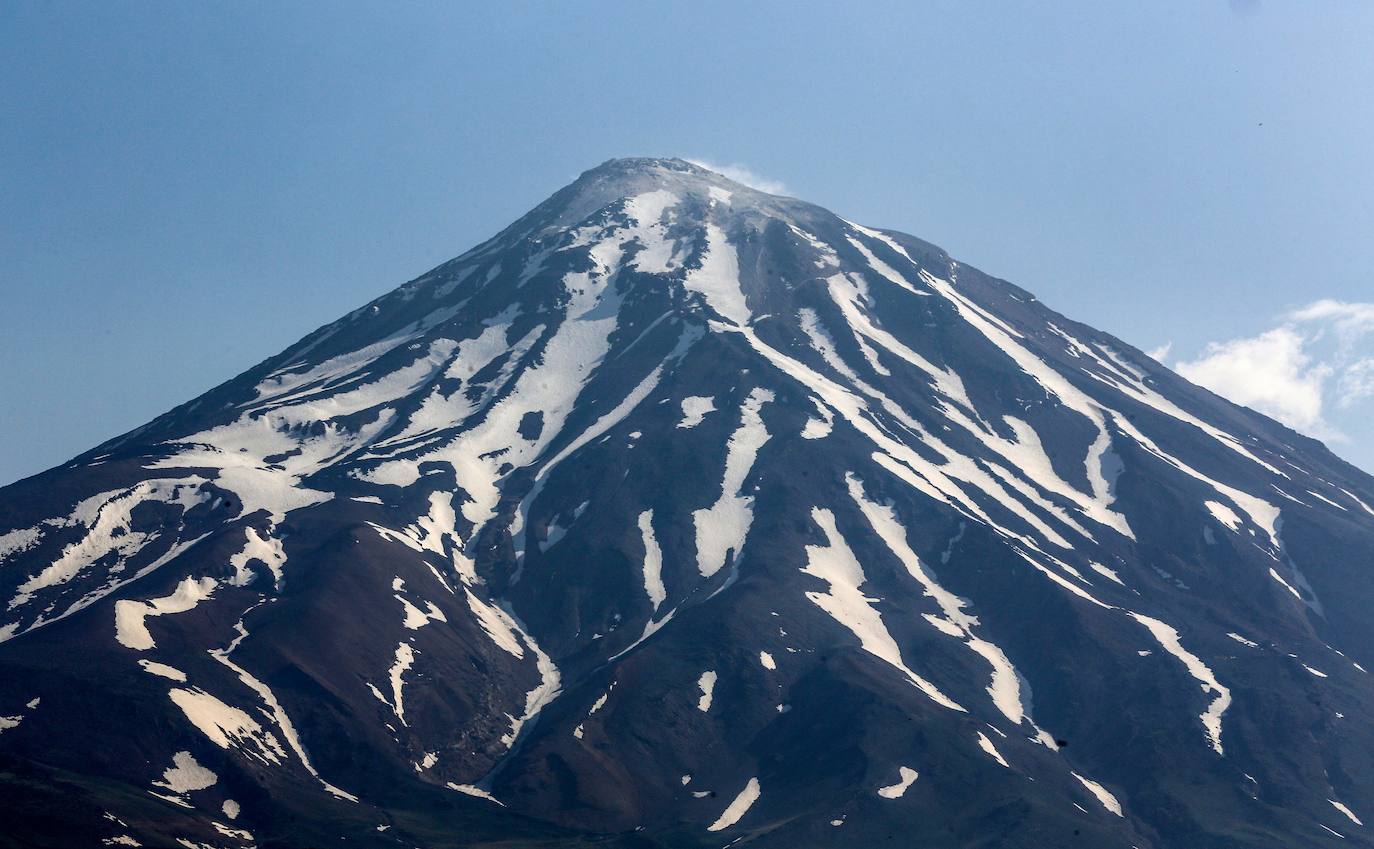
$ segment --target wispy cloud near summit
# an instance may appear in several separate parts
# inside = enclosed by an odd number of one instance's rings
[[[688,161],[703,168],[716,172],[732,180],[769,194],[788,194],[788,189],[783,182],[766,177],[758,173],[749,167],[739,163],[720,164],[694,157],[683,157]]]

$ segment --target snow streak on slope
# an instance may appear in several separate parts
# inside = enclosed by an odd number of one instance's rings
[[[757,778],[750,778],[745,787],[723,812],[717,820],[708,827],[707,831],[720,831],[735,825],[761,797],[761,789]]]
[[[291,720],[273,692],[261,681],[231,659],[231,654],[248,635],[242,619],[234,625],[238,636],[224,649],[210,651],[211,656],[237,674],[240,680],[261,698],[267,709],[266,713],[275,723],[305,770],[320,782],[321,786],[334,797],[357,803],[357,797],[338,788],[323,779],[310,761],[303,744]],[[277,751],[283,755],[278,745]]]
[[[626,201],[625,207],[627,214],[636,222],[626,235],[641,246],[632,263],[637,270],[647,273],[661,274],[670,272],[680,265],[681,260],[676,249],[675,241],[668,237],[662,220],[681,200],[671,192],[662,189],[638,195]]]
[[[1085,471],[1092,491],[1085,493],[1057,475],[1034,430],[1026,423],[1009,416],[1003,416],[1015,433],[1015,439],[1005,439],[980,419],[969,419],[964,408],[978,416],[956,373],[938,369],[888,335],[871,326],[852,294],[842,299],[846,287],[831,284],[850,321],[889,350],[928,375],[947,400],[942,406],[946,418],[983,442],[1009,463],[1011,469],[1023,474],[1040,487],[1073,502],[1086,516],[1130,538],[1134,536],[1123,516],[1110,509],[1111,491],[1105,464],[1111,446],[1103,410],[1014,340],[1015,331],[963,300],[953,300],[961,316],[1007,354],[1026,373],[1092,423],[1099,434],[1086,453]],[[884,278],[912,294],[926,295],[891,267],[876,258],[860,241],[850,238],[850,243],[863,255],[870,266]],[[851,224],[858,231],[883,242],[910,260],[899,246],[877,232]],[[1061,513],[1058,517],[1091,539],[1091,535]],[[936,291],[943,292],[929,275],[923,275]],[[1000,474],[1010,485],[1010,474],[1004,471]]]
[[[961,711],[965,709],[945,695],[934,685],[911,670],[902,659],[900,650],[884,624],[881,616],[872,605],[874,600],[866,597],[861,589],[866,580],[863,569],[836,527],[833,512],[820,508],[813,508],[812,518],[826,536],[826,546],[806,546],[808,562],[802,571],[827,583],[827,593],[808,591],[805,596],[857,637],[863,649],[901,672],[909,681],[934,702],[951,710]]]
[[[0,562],[34,547],[41,540],[44,535],[41,527],[27,527],[13,530],[0,535]]]
[[[662,553],[655,536],[652,523],[653,511],[647,510],[639,514],[638,521],[645,553],[642,567],[645,591],[656,613],[666,597],[666,591],[662,578]]]
[[[562,282],[567,299],[561,323],[543,338],[538,361],[523,369],[510,392],[487,411],[483,420],[446,444],[412,458],[385,461],[364,476],[370,481],[406,486],[419,479],[421,463],[442,462],[452,466],[469,499],[461,508],[466,520],[479,528],[493,517],[504,467],[528,465],[560,432],[583,386],[610,349],[610,335],[616,327],[622,295],[614,285],[627,246],[639,232],[635,228],[612,227],[606,230],[591,228],[577,236],[573,244],[590,244],[591,270],[567,273]],[[543,416],[543,426],[537,436],[520,436],[519,423],[529,413]],[[659,210],[658,201],[641,205]]]
[[[527,517],[530,507],[542,492],[550,473],[567,458],[620,422],[652,393],[657,386],[664,371],[682,357],[700,337],[699,332],[687,331],[680,335],[677,344],[664,363],[657,366],[609,412],[602,416],[551,458],[542,464],[530,492],[522,501],[510,529],[518,542],[517,550],[523,553]]]
[[[1084,785],[1102,805],[1105,809],[1119,817],[1123,816],[1122,808],[1117,798],[1098,783],[1073,772],[1072,776]]]
[[[1061,538],[1008,493],[969,458],[954,452],[931,434],[916,427],[920,440],[927,448],[942,452],[949,462],[945,464],[934,463],[908,445],[891,436],[875,422],[869,405],[855,394],[763,342],[750,328],[738,331],[753,348],[781,371],[817,393],[830,407],[879,449],[871,455],[874,461],[920,493],[958,509],[971,519],[990,527],[1008,539],[1041,554],[1043,559],[1061,568],[1067,565],[1058,559],[1044,555],[1039,546],[1029,538],[999,523],[986,513],[948,473],[952,468],[961,470],[994,496],[996,503],[1008,508],[1050,539],[1062,542]],[[1033,566],[1064,587],[1086,599],[1091,597],[1037,560],[1025,554]],[[714,325],[724,331],[724,325]]]
[[[107,568],[107,573],[117,574],[141,551],[156,540],[156,536],[132,529],[134,511],[143,505],[152,502],[179,506],[184,513],[207,499],[200,489],[205,480],[197,475],[180,479],[154,479],[141,482],[127,489],[103,493],[82,500],[67,517],[58,518],[44,523],[52,526],[82,528],[81,539],[64,547],[59,558],[19,585],[17,595],[7,604],[10,611],[29,603],[38,592],[73,581],[93,564],[113,558],[116,562]],[[114,580],[82,601],[87,604],[107,594],[123,582]],[[29,528],[25,540],[36,541],[40,535],[39,528]],[[86,606],[79,600],[68,612]],[[54,622],[44,614],[40,619]]]
[[[407,725],[404,712],[403,690],[405,673],[409,670],[415,660],[415,651],[409,643],[401,642],[396,648],[394,661],[388,671],[390,687],[390,697],[384,694],[372,682],[367,685],[376,698],[391,709],[399,723],[403,726]]]
[[[1008,763],[984,732],[980,731],[977,734],[977,740],[979,747],[1003,767],[1010,768]]]
[[[905,531],[890,507],[877,505],[865,497],[862,484],[853,474],[847,476],[850,494],[879,537],[915,580],[922,585],[925,595],[936,601],[944,617],[931,619],[944,632],[962,637],[973,651],[984,657],[992,668],[992,679],[987,690],[997,708],[1012,722],[1019,725],[1024,717],[1018,673],[999,647],[974,635],[971,629],[978,623],[976,618],[964,612],[965,602],[939,585],[930,574],[906,541]]]
[[[1340,802],[1335,800],[1329,800],[1330,804],[1352,821],[1356,825],[1363,826],[1362,822],[1347,806]]]
[[[523,640],[535,656],[536,666],[541,682],[526,694],[524,711],[520,717],[512,721],[510,732],[501,738],[506,746],[513,746],[523,728],[537,717],[541,710],[562,693],[560,672],[552,660],[519,625],[508,611],[503,611],[506,621],[513,629],[519,629]]]
[[[144,670],[151,674],[166,678],[175,681],[185,683],[188,679],[186,674],[180,670],[168,665],[144,659],[140,659],[139,664]]]
[[[931,463],[872,423],[868,402],[763,342],[751,329],[715,324],[717,330],[740,333],[750,345],[779,369],[816,393],[835,411],[880,448],[873,459],[923,494],[966,510],[970,517],[1023,544],[1018,551],[1037,569],[1065,589],[1103,608],[1111,608],[1050,567],[1071,571],[1063,561],[1046,554],[1034,541],[996,522],[947,476],[947,471]],[[1025,370],[1053,392],[1060,392],[1079,405],[1090,420],[1103,422],[1099,433],[1105,433],[1105,419],[1097,406],[1013,340],[1007,327],[956,295],[945,283],[943,293],[962,308],[961,314],[1002,347]],[[1249,512],[1263,530],[1273,528],[1272,518],[1260,500],[1209,479],[1162,451],[1127,422],[1121,426],[1145,448],[1196,479],[1204,480]],[[995,495],[998,502],[1013,509],[1050,541],[1060,543],[1064,541],[1035,517],[1024,511],[998,484],[988,485],[986,477],[976,473],[963,475],[974,480],[982,491]],[[1108,446],[1100,437],[1088,460],[1090,481],[1097,479],[1093,494],[1104,498],[1111,494],[1104,465]],[[1230,703],[1228,691],[1202,715],[1215,749],[1219,745],[1220,715]],[[964,458],[922,429],[921,440],[956,464]],[[1016,717],[1010,686],[1002,687],[999,707]],[[889,413],[895,405],[883,402],[880,393],[870,392]],[[989,661],[997,665],[996,655],[989,651]],[[933,283],[929,275],[922,275],[926,283]]]
[[[237,747],[246,754],[268,764],[279,764],[285,753],[276,737],[245,712],[229,705],[210,694],[198,689],[173,688],[168,696],[183,712],[188,720],[214,744],[225,749]]]
[[[1158,620],[1138,613],[1129,614],[1146,627],[1164,649],[1183,663],[1189,674],[1199,682],[1204,691],[1215,696],[1201,718],[1212,746],[1219,755],[1224,753],[1221,740],[1222,716],[1231,704],[1230,690],[1218,682],[1214,673],[1195,655],[1182,647],[1177,630]]]
[[[464,592],[471,610],[485,633],[497,647],[518,659],[523,658],[525,654],[523,635],[518,626],[504,610],[479,598],[471,589],[465,587]]]
[[[732,558],[738,559],[753,518],[753,496],[740,494],[760,449],[770,437],[760,415],[761,405],[774,399],[774,394],[767,389],[754,388],[741,408],[741,423],[730,439],[727,449],[721,495],[711,507],[698,510],[693,515],[696,532],[698,565],[702,576],[711,577]]]
[[[151,649],[156,645],[145,623],[148,617],[182,613],[192,609],[201,601],[208,598],[218,584],[213,578],[205,577],[198,581],[188,578],[179,583],[175,591],[169,596],[153,599],[146,602],[123,600],[117,601],[115,607],[116,639],[126,647],[140,651]]]
[[[493,393],[503,387],[515,366],[521,362],[544,328],[540,324],[512,344],[506,341],[519,308],[513,308],[505,313],[484,322],[485,327],[476,337],[459,342],[451,360],[442,373],[442,378],[458,382],[458,386],[447,393],[437,385],[425,396],[419,408],[411,413],[403,429],[374,443],[368,456],[385,456],[386,451],[417,444],[464,421],[491,401]],[[472,379],[503,355],[505,359],[504,365],[481,393],[472,398]]]
[[[873,460],[922,494],[955,507],[972,519],[997,530],[1009,539],[1029,541],[1021,534],[995,521],[954,478],[969,479],[980,489],[992,495],[995,503],[1011,511],[1042,535],[1055,542],[1067,544],[1062,537],[1008,493],[1004,486],[969,458],[955,451],[910,419],[901,422],[916,432],[920,444],[941,454],[946,462],[936,463],[894,436],[876,422],[871,405],[858,395],[762,341],[750,328],[737,331],[760,354],[781,371],[815,393],[851,426],[875,445]],[[900,413],[900,408],[879,395],[880,410]],[[713,328],[726,332],[731,330],[725,325],[713,324]]]
[[[1070,383],[1015,339],[1015,332],[957,291],[953,285],[922,270],[895,241],[875,231],[865,230],[865,234],[887,245],[918,269],[918,277],[954,306],[962,318],[1011,358],[1022,371],[1031,376],[1065,405],[1089,418],[1102,435],[1106,433],[1103,412],[1113,412],[1113,422],[1149,451],[1194,478],[1208,484],[1235,503],[1277,544],[1274,522],[1278,511],[1261,499],[1211,479],[1161,449],[1141,433],[1119,412],[1109,411]],[[1278,469],[1260,459],[1228,434],[1184,412],[1142,384],[1104,381],[1134,399],[1178,420],[1194,426],[1224,446],[1272,473],[1285,477]],[[1109,445],[1100,438],[1094,445],[1097,462],[1095,470],[1093,453],[1089,455],[1088,472],[1096,497],[1103,498],[1108,490],[1101,467],[1101,453]]]
[[[737,253],[734,247],[719,226],[707,223],[706,228],[706,247],[699,266],[689,271],[683,284],[688,290],[700,294],[710,308],[732,324],[742,327],[748,324],[753,317],[739,282]]]

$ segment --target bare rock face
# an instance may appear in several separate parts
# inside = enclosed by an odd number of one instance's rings
[[[859,226],[805,202],[763,194],[680,160],[627,159],[593,169],[488,242],[321,329],[234,380],[62,466],[0,491],[0,846],[506,847],[1219,847],[1374,847],[1374,686],[1374,481],[1311,440],[1189,384],[1127,344],[1058,315],[1015,286],[987,276],[911,236]]]

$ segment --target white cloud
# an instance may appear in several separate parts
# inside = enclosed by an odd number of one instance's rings
[[[1163,365],[1172,349],[1172,340],[1156,348],[1146,351],[1145,354]]]
[[[1337,406],[1343,410],[1348,409],[1365,398],[1374,397],[1374,357],[1366,357],[1355,362],[1345,368],[1337,383]]]
[[[744,165],[738,163],[728,164],[716,164],[702,159],[692,158],[686,158],[690,163],[722,175],[734,181],[745,185],[765,193],[778,195],[787,193],[787,187],[781,182],[761,175]]]
[[[1330,366],[1314,362],[1304,350],[1305,337],[1285,325],[1266,332],[1256,337],[1209,343],[1198,359],[1190,362],[1178,362],[1173,368],[1184,377],[1234,401],[1271,416],[1295,429],[1314,435],[1333,436],[1334,432],[1324,419],[1323,385],[1333,372]]]
[[[1338,331],[1350,340],[1374,330],[1374,303],[1346,302],[1330,299],[1321,299],[1299,309],[1290,312],[1287,316],[1291,321],[1307,323],[1324,321],[1332,323]]]
[[[1366,418],[1339,420],[1363,401],[1374,397],[1374,303],[1346,302],[1324,298],[1282,315],[1280,325],[1256,336],[1210,343],[1195,360],[1175,363],[1174,369],[1185,377],[1233,401],[1255,409],[1314,437],[1335,441],[1348,441],[1341,429],[1367,429]]]

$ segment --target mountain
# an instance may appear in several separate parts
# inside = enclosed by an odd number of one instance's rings
[[[315,332],[237,378],[66,464],[0,491],[0,846],[545,847],[1374,847],[1374,794],[1374,481],[1315,442],[1190,384],[1127,344],[1078,323],[912,236],[860,226],[806,202],[764,194],[677,159],[617,159],[589,171],[492,239]]]

